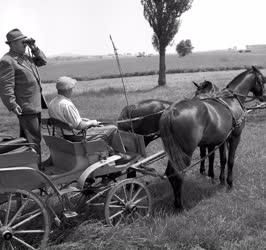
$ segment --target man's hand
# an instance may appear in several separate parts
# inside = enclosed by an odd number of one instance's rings
[[[12,108],[12,112],[17,115],[18,115],[18,116],[22,114],[22,110],[20,106],[18,104],[13,110]]]
[[[91,126],[98,126],[99,124],[100,123],[96,120],[90,120]]]

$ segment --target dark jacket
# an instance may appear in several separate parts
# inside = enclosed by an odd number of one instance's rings
[[[42,108],[42,99],[40,78],[37,70],[36,66],[42,66],[46,64],[46,58],[42,51],[37,48],[33,53],[33,57],[26,55],[20,55],[12,51],[10,51],[3,56],[0,62],[0,96],[4,104],[7,108],[10,111],[18,105],[22,108],[22,114],[33,114],[41,112]]]

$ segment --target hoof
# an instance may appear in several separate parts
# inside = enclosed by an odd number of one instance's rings
[[[200,170],[200,174],[204,176],[206,176],[206,174],[205,170]]]
[[[232,192],[233,190],[233,183],[228,183],[227,186],[227,192]]]
[[[224,185],[223,186],[225,185],[225,180],[224,179],[220,179],[220,185]]]
[[[181,213],[185,210],[184,209],[183,205],[178,204],[174,203],[175,208],[177,213]]]
[[[212,179],[214,179],[216,177],[212,174],[208,174],[208,177]]]
[[[216,185],[217,183],[216,179],[215,178],[211,178],[211,184]]]

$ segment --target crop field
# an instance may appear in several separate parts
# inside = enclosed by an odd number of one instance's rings
[[[173,206],[173,193],[167,180],[162,180],[152,177],[144,177],[144,181],[148,181],[153,199],[153,217],[131,224],[112,228],[105,225],[101,209],[94,211],[90,210],[63,228],[55,229],[48,250],[93,249],[178,249],[199,250],[206,249],[215,250],[230,249],[234,250],[265,249],[266,243],[266,144],[266,110],[259,110],[251,113],[248,117],[236,155],[234,170],[234,189],[230,192],[224,187],[220,186],[218,180],[213,183],[206,177],[200,175],[198,165],[185,174],[185,181],[183,190],[185,210],[182,214],[177,214]],[[210,80],[222,89],[231,80],[243,70],[225,71],[201,72],[176,74],[167,74],[167,85],[163,87],[157,87],[157,75],[128,77],[124,78],[129,104],[145,99],[155,98],[176,101],[192,97],[195,90],[192,81],[200,82],[204,80]],[[102,119],[117,119],[119,113],[126,103],[120,78],[80,81],[75,88],[73,100],[83,117]],[[217,67],[239,65],[255,65],[266,66],[266,55],[238,54],[216,57],[209,54],[209,62],[206,58],[207,52],[202,60],[199,53],[182,59],[175,56],[167,58],[168,68],[184,68],[192,70],[201,67]],[[102,76],[117,72],[115,61],[110,59],[103,62],[101,58],[97,63],[87,62],[78,62],[75,66],[72,62],[56,63],[42,69],[42,79],[54,81],[59,75],[70,75],[82,77]],[[146,65],[144,71],[157,69],[157,63],[152,56],[145,58],[132,58],[131,64],[121,60],[125,72],[140,72],[141,66]],[[1,121],[0,132],[8,134],[17,135],[18,131],[17,119],[4,108],[1,103],[0,108]],[[49,102],[56,92],[54,83],[43,85],[43,91]],[[162,149],[162,143],[158,139],[147,148],[148,156]],[[166,162],[166,158],[150,165],[160,173],[164,173]],[[219,176],[219,159],[216,155],[215,166],[215,176]],[[47,158],[48,150],[43,143],[43,156]],[[197,150],[193,158],[198,158]],[[266,76],[266,70],[260,71]],[[130,57],[122,60],[131,61]],[[48,116],[44,110],[43,116]],[[253,56],[257,57],[252,61]]]
[[[266,66],[266,54],[250,53],[242,53],[226,51],[220,52],[199,52],[191,54],[185,57],[181,58],[176,55],[166,55],[166,70],[170,73],[206,71],[228,69],[243,68],[248,66],[255,65],[265,68]],[[40,72],[43,82],[54,82],[58,77],[63,75],[72,76],[81,80],[88,80],[98,78],[109,78],[118,76],[119,73],[115,59],[113,56],[100,58],[97,57],[86,60],[74,60],[61,61],[51,60],[46,67],[40,68]],[[155,74],[158,70],[159,60],[159,56],[143,57],[135,57],[120,57],[120,62],[124,74],[130,76],[134,76]]]

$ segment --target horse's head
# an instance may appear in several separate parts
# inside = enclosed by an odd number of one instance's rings
[[[259,100],[263,97],[264,87],[265,78],[262,74],[256,67],[252,66],[251,68],[243,72],[238,75],[228,84],[226,88],[230,90],[232,92],[237,96],[238,96],[241,101],[244,102],[246,97],[248,96],[248,91],[252,92],[254,96],[258,98]]]
[[[265,98],[264,93],[264,88],[265,80],[266,80],[262,73],[255,67],[253,65],[250,71],[250,72],[254,74],[255,85],[254,83],[250,90],[254,95],[254,96],[259,97],[257,98],[261,101],[264,101]]]
[[[201,83],[197,84],[197,83],[193,81],[193,84],[196,86],[197,90],[195,92],[195,96],[198,96],[207,94],[211,94],[218,91],[219,90],[217,86],[211,82],[206,80]]]

